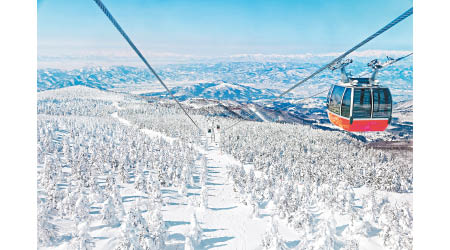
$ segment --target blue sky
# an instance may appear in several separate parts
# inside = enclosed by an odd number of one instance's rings
[[[342,0],[262,1],[240,1],[230,0],[226,1],[130,0],[126,1],[110,0],[102,0],[131,38],[141,49],[155,52],[212,56],[219,56],[244,53],[283,54],[322,53],[342,51],[351,47],[386,24],[412,6],[412,0],[383,0],[371,1]],[[93,1],[42,0],[38,2],[38,52],[71,53],[78,51],[93,51],[103,48],[120,51],[129,51],[128,45]],[[365,46],[362,50],[370,49],[391,50],[412,50],[413,17],[409,18]]]

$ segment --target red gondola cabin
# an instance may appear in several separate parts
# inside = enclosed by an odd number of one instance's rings
[[[378,131],[384,131],[391,121],[392,109],[392,97],[388,88],[373,84],[370,78],[349,78],[349,82],[332,85],[329,92],[327,100],[327,111],[329,119],[333,124],[345,130],[355,132]]]

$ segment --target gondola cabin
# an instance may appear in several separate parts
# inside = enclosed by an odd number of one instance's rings
[[[377,81],[373,81],[369,78],[348,78],[347,81],[332,85],[328,94],[327,101],[327,111],[330,122],[339,127],[347,131],[359,132],[374,131],[384,131],[388,126],[391,120],[392,110],[392,97],[388,88],[376,84]]]

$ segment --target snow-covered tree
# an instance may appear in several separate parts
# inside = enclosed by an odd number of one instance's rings
[[[102,221],[108,225],[113,226],[117,225],[119,223],[119,219],[117,217],[116,213],[116,209],[113,202],[111,198],[108,198],[103,204],[102,210],[101,213],[102,217]]]
[[[102,188],[99,186],[95,179],[95,177],[93,177],[91,183],[90,181],[89,199],[91,202],[102,203],[105,201],[105,195]]]
[[[117,250],[121,249],[119,250],[131,249],[136,250],[141,249],[141,245],[139,244],[138,235],[139,233],[137,229],[137,224],[138,222],[135,211],[133,209],[128,212],[125,220],[120,227],[121,235],[121,237],[118,245],[116,249]]]
[[[147,181],[146,179],[143,171],[139,171],[137,179],[134,184],[135,188],[136,189],[144,193],[148,193],[147,186]]]
[[[190,229],[187,235],[186,234],[186,238],[189,238],[189,244],[195,248],[198,247],[201,243],[203,231],[198,222],[197,219],[195,212],[194,212],[191,218],[190,223]]]
[[[317,230],[314,234],[314,242],[311,242],[314,249],[334,250],[337,241],[336,236],[336,223],[333,212],[327,211],[322,215],[322,219],[319,222],[317,226]]]
[[[264,234],[262,241],[262,245],[263,249],[278,250],[284,250],[288,249],[288,248],[282,238],[278,230],[278,224],[275,219],[271,216],[271,222],[270,222],[268,231]]]
[[[137,238],[136,233],[132,227],[132,226],[127,223],[123,223],[120,228],[121,232],[121,235],[120,240],[115,250],[140,250],[141,248]]]
[[[50,223],[50,216],[46,208],[43,204],[39,206],[38,205],[37,221],[37,225],[38,241],[39,245],[43,246],[47,246],[53,244],[51,243],[56,242],[57,236],[56,232],[56,228],[54,224]]]
[[[74,249],[81,250],[89,250],[94,248],[95,244],[92,237],[90,236],[89,231],[89,223],[87,222],[81,222],[77,227],[77,232],[76,236],[73,241],[73,245]]]
[[[78,223],[83,222],[89,221],[90,215],[89,217],[90,206],[89,202],[87,198],[82,191],[81,193],[75,204],[73,218],[74,221]]]
[[[207,209],[208,207],[208,187],[205,185],[204,185],[201,190],[201,195],[200,193],[201,199],[200,198],[201,203],[200,204],[203,209]]]
[[[257,201],[254,199],[252,199],[252,201],[251,205],[252,209],[251,216],[254,218],[259,218],[260,216],[260,212],[259,205],[258,201]]]
[[[147,221],[148,222],[149,238],[150,246],[154,248],[150,249],[164,249],[166,245],[165,244],[168,235],[167,234],[167,229],[161,213],[160,207],[157,205],[151,212],[148,216]]]
[[[184,249],[187,250],[195,250],[195,247],[190,237],[185,237],[185,242]]]

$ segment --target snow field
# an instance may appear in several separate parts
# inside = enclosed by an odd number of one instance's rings
[[[306,126],[269,123],[244,122],[218,136],[222,140],[216,144],[201,135],[179,111],[167,104],[147,103],[130,98],[110,100],[99,95],[92,99],[67,96],[66,90],[60,98],[56,89],[53,94],[38,102],[38,240],[41,249],[205,249],[213,248],[240,249],[410,249],[412,241],[412,168],[410,153],[390,152],[368,149],[360,142],[344,134],[312,129]],[[197,115],[193,118],[204,128],[208,123],[206,117]],[[226,119],[218,119],[223,129],[235,121]]]

